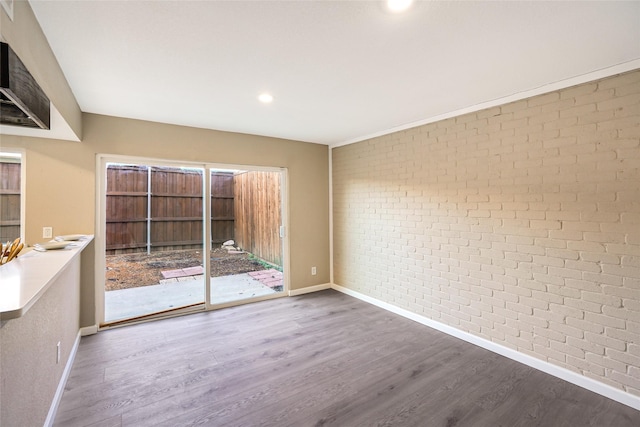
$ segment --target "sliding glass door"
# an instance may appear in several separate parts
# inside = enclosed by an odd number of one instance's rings
[[[100,202],[100,229],[96,241],[101,254],[95,263],[105,274],[96,280],[102,284],[97,296],[100,325],[106,326],[193,311],[211,309],[285,295],[285,234],[286,212],[285,205],[286,171],[280,169],[232,168],[162,162],[137,161],[133,159],[116,159],[104,157],[99,160],[103,174]]]

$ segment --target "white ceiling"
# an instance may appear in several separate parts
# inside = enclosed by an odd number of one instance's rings
[[[338,145],[495,103],[590,79],[594,76],[640,67],[640,1],[566,2],[488,2],[420,1],[402,15],[387,12],[382,1],[29,1],[83,111],[100,114]],[[260,104],[256,97],[265,90],[276,98],[271,105]]]

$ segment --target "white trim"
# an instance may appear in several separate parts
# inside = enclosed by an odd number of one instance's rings
[[[26,210],[27,188],[27,155],[25,149],[20,149],[19,151],[21,155],[21,164],[20,203],[20,234],[21,240],[27,247],[26,238]]]
[[[204,168],[209,168],[221,171],[252,171],[275,172],[281,172],[286,167],[272,166],[266,166],[231,163],[221,163],[201,161],[193,161],[176,158],[167,159],[167,158],[148,157],[142,156],[102,153],[98,153],[98,157],[105,159],[105,163],[116,163],[127,164],[160,166],[175,167],[179,164],[185,167]]]
[[[326,283],[324,284],[316,285],[302,288],[298,289],[290,290],[288,293],[289,296],[297,296],[309,293],[317,292],[320,291],[330,289],[333,287],[330,283]]]
[[[80,335],[83,336],[87,336],[96,334],[98,331],[98,326],[96,325],[93,325],[89,326],[80,328]]]
[[[333,167],[332,160],[333,148],[329,147],[328,152],[329,157],[328,160],[329,186],[329,237],[330,275],[330,283],[334,283],[334,244],[333,229],[334,225],[333,206],[333,177],[332,179]]]
[[[291,287],[290,240],[290,232],[291,228],[290,223],[290,215],[289,170],[286,166],[281,169],[280,179],[281,187],[280,192],[281,226],[284,226],[284,236],[281,243],[283,276],[283,292],[287,295]]]
[[[636,409],[640,411],[640,397],[635,396],[616,388],[561,367],[552,364],[493,342],[433,320],[405,309],[398,307],[336,284],[332,284],[331,288],[338,291],[414,321],[483,348],[551,375]]]
[[[61,377],[53,399],[46,419],[44,423],[44,427],[52,426],[61,400],[63,395],[66,384],[71,371],[74,360],[79,346],[81,335],[81,330],[79,330],[66,363],[65,368]]]
[[[477,111],[513,102],[589,82],[612,76],[640,68],[640,58],[630,61],[563,80],[551,83],[503,97],[477,104],[434,116],[421,120],[408,123],[341,142],[328,145],[333,148],[351,144],[401,131]]]
[[[4,153],[16,155],[19,155],[19,161],[15,162],[20,164],[20,227],[20,237],[21,241],[28,245],[25,239],[26,219],[26,172],[26,150],[23,148],[18,148],[4,147],[0,146],[0,154]]]
[[[95,247],[94,262],[95,266],[94,279],[94,322],[98,325],[104,323],[105,311],[105,281],[106,261],[105,257],[106,243],[106,186],[107,182],[106,171],[106,165],[110,160],[109,156],[97,153],[96,158],[96,167],[95,212],[94,243]]]
[[[203,233],[202,237],[203,245],[203,264],[204,272],[211,272],[212,231],[211,208],[211,176],[213,171],[211,168],[205,167],[203,175],[203,181],[202,195],[204,214],[202,219],[203,225]],[[211,274],[203,274],[204,284],[204,307],[206,311],[211,309]],[[148,208],[149,216],[151,218],[151,207]]]
[[[0,0],[0,4],[7,15],[10,19],[12,22],[14,19],[14,0]]]

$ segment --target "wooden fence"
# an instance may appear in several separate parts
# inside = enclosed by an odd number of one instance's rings
[[[234,176],[234,209],[236,218],[235,225],[235,240],[239,246],[266,261],[281,266],[282,262],[282,247],[280,235],[281,214],[280,191],[280,172],[247,172]]]
[[[21,177],[21,163],[5,162],[0,162],[0,242],[13,241],[15,238],[20,237],[20,215],[21,195],[20,191]]]
[[[147,251],[163,251],[196,248],[202,248],[202,171],[196,170],[159,167],[135,166],[118,166],[107,167],[106,234],[106,249],[108,254]]]
[[[202,248],[203,183],[202,170],[159,167],[110,165],[107,169],[106,254]],[[280,213],[280,173],[262,172],[251,172],[235,175],[231,173],[213,172],[211,178],[211,216],[212,244],[216,246],[227,240],[235,240],[237,245],[263,259],[280,266],[282,261],[281,242],[279,237]]]

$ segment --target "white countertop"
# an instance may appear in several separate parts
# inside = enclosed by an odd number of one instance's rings
[[[64,249],[41,252],[30,249],[22,253],[14,260],[0,267],[0,320],[7,320],[23,316],[27,311],[46,291],[58,275],[69,263],[72,259],[79,255],[86,245],[93,240],[93,236],[89,235],[76,242]]]

